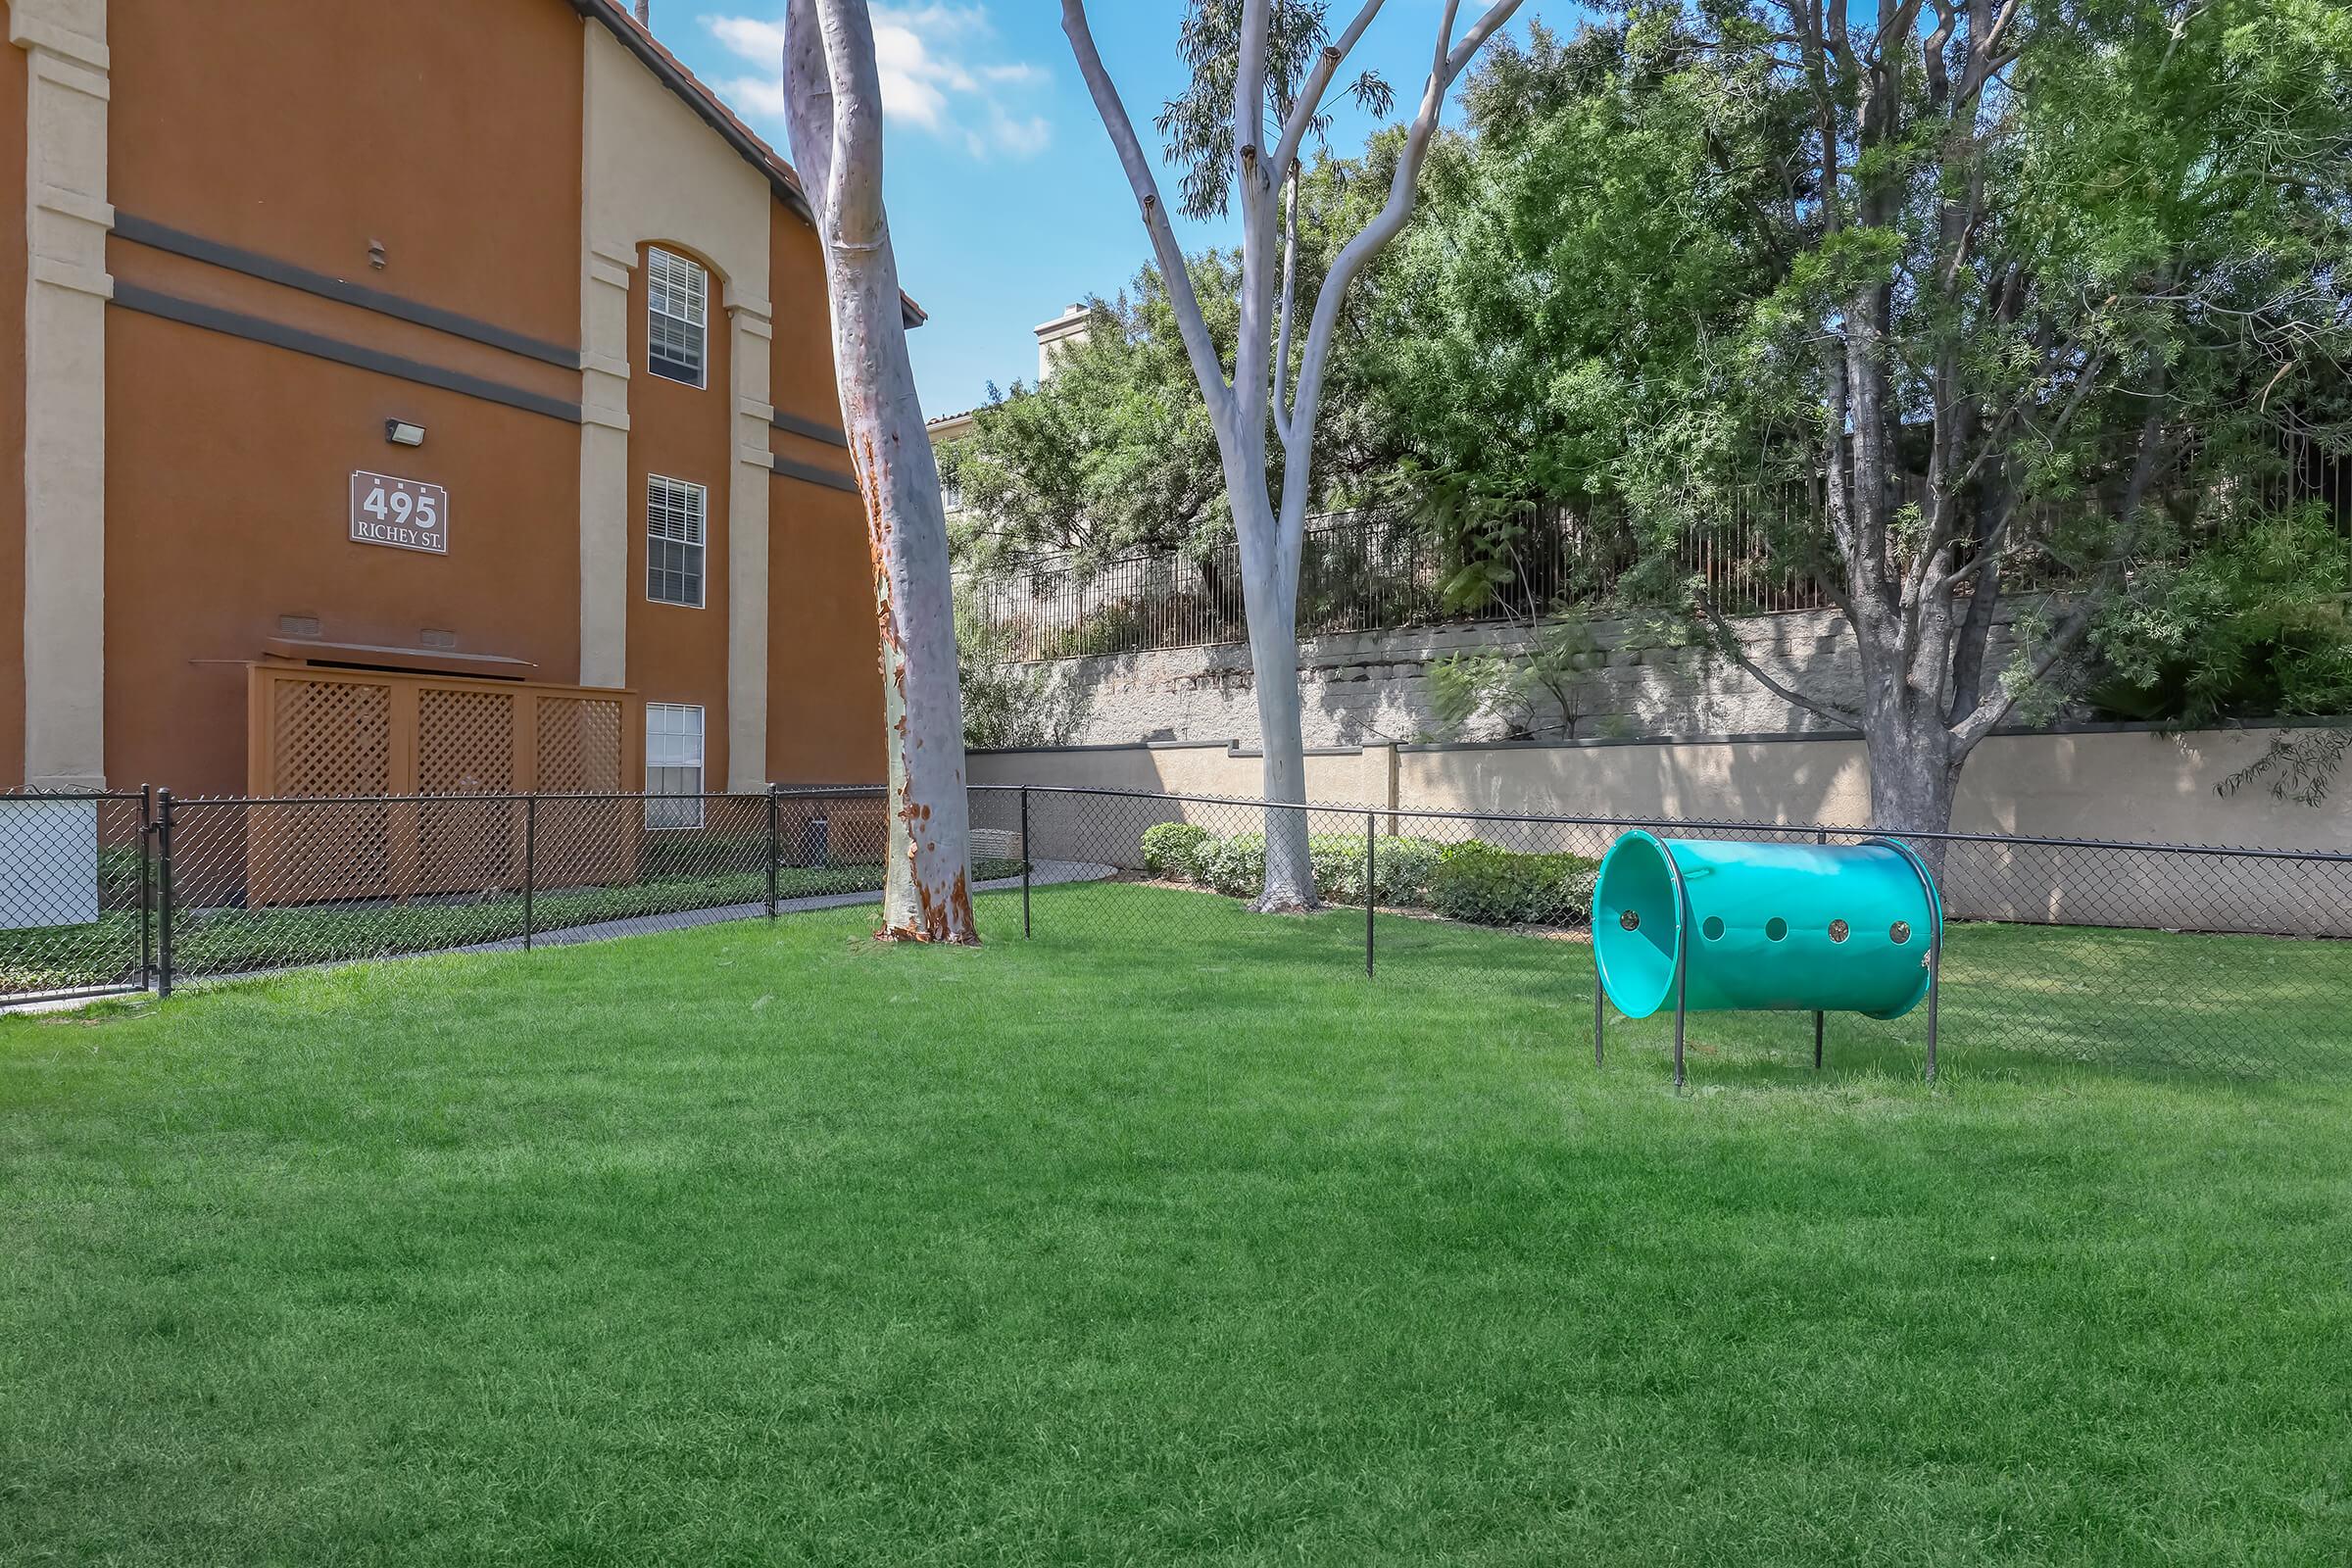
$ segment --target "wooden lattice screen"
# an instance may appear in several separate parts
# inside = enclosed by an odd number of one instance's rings
[[[642,705],[628,692],[411,673],[262,663],[249,666],[248,794],[273,803],[247,808],[246,899],[254,905],[484,893],[520,886],[524,855],[522,807],[513,803],[434,797],[634,792],[643,788],[643,755],[623,739],[643,732]],[[637,848],[624,802],[543,805],[540,864],[560,866],[573,885],[630,880],[635,875]],[[318,803],[317,797],[393,797]]]

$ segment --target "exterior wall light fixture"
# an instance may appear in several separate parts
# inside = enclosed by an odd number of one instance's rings
[[[418,447],[423,444],[426,432],[422,425],[397,419],[387,419],[385,426],[386,441],[398,446]]]

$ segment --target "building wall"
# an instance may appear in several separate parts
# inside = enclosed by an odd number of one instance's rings
[[[318,7],[296,0],[243,0],[236,6],[112,0],[112,195],[118,219],[107,252],[117,302],[108,317],[106,719],[113,779],[165,781],[185,794],[244,788],[243,662],[275,636],[418,649],[428,631],[457,651],[525,660],[539,679],[569,683],[578,672],[576,426],[564,417],[419,382],[397,368],[360,368],[286,345],[291,339],[473,380],[560,408],[577,402],[576,339],[581,51],[578,19],[562,5]],[[348,536],[348,475],[360,468],[444,485],[449,493],[446,557],[356,544]],[[383,432],[394,417],[425,426],[422,448],[391,447]],[[368,291],[335,299],[317,291],[320,277]],[[227,329],[189,324],[191,309]]]
[[[728,395],[732,366],[722,315],[714,308],[708,345],[707,386],[699,389],[636,368],[630,384],[628,578],[630,593],[627,626],[629,682],[648,702],[696,704],[705,708],[706,778],[713,789],[728,776],[728,609],[733,567],[729,558],[731,474]],[[655,602],[647,596],[647,477],[655,473],[707,486],[704,606],[695,609]],[[641,246],[629,295],[634,346],[642,355],[647,308],[647,278]],[[670,241],[662,248],[694,256],[686,247]]]
[[[21,628],[24,614],[24,360],[26,123],[28,57],[23,49],[0,47],[0,628]],[[12,783],[24,777],[24,670],[23,635],[0,635],[0,784]],[[0,28],[10,21],[9,0],[0,0]]]
[[[771,320],[769,240],[775,198],[765,177],[733,152],[600,25],[586,27],[583,262],[591,298],[582,304],[589,403],[625,402],[626,459],[617,464],[593,425],[583,449],[581,612],[592,667],[625,681],[650,701],[698,703],[705,708],[706,778],[711,788],[758,786],[767,725],[767,624],[768,496],[765,464]],[[650,242],[696,257],[710,271],[708,385],[698,391],[644,370],[646,290],[643,256]],[[697,612],[645,601],[644,477],[649,470],[708,485],[706,610]],[[598,650],[600,628],[615,619],[628,630],[625,657]],[[789,302],[788,313],[822,305],[819,297]]]
[[[112,0],[114,199],[118,212],[466,315],[559,345],[576,343],[582,56],[579,16],[555,0],[404,0],[399,6],[327,4],[300,0]],[[371,269],[368,250],[382,242],[387,266]]]
[[[244,668],[268,639],[289,631],[334,642],[417,649],[428,631],[455,633],[457,651],[529,659],[535,678],[569,683],[577,669],[575,429],[565,422],[119,309],[109,329],[107,719],[113,778],[166,783],[181,794],[241,792],[245,787]],[[353,543],[348,537],[347,475],[361,467],[441,484],[450,492],[447,557]],[[395,416],[426,426],[426,444],[411,451],[387,446],[382,421]]]
[[[872,564],[860,497],[791,474],[774,473],[770,482],[767,777],[787,785],[872,782],[885,774],[879,637],[872,589]],[[773,451],[793,462],[846,476],[853,470],[847,447],[838,443],[839,412],[821,256],[809,225],[778,209],[771,226],[771,296],[778,304],[772,365],[774,413],[784,419],[831,431],[834,440],[784,427],[772,431]],[[808,308],[786,309],[785,302],[814,301]]]
[[[564,0],[417,0],[392,7],[256,0],[0,0],[0,310],[22,310],[23,331],[0,330],[0,469],[23,481],[0,487],[0,624],[15,612],[24,635],[0,639],[0,773],[47,785],[156,782],[189,794],[245,788],[242,670],[275,639],[510,659],[540,682],[632,686],[645,700],[702,705],[710,787],[759,788],[769,774],[771,682],[791,682],[796,719],[773,749],[795,777],[868,781],[881,773],[869,583],[856,498],[775,472],[778,451],[846,475],[843,445],[774,426],[779,400],[799,426],[837,420],[823,287],[812,236],[772,186],[773,170],[711,126],[632,50],[646,45],[617,15],[587,18]],[[700,259],[711,274],[708,386],[691,389],[645,372],[644,249],[654,242]],[[645,475],[694,480],[708,489],[704,609],[653,605],[646,598]],[[348,538],[349,474],[361,468],[447,488],[449,554],[403,552]],[[389,445],[390,419],[424,425],[421,448]],[[790,617],[770,614],[771,581],[794,599]]]

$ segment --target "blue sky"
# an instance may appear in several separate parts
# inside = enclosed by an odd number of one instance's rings
[[[1090,293],[1116,294],[1150,254],[1130,193],[1062,35],[1054,0],[904,0],[873,6],[886,107],[886,191],[904,284],[932,317],[909,340],[926,414],[934,417],[982,403],[987,384],[1034,378],[1036,352],[1030,329]],[[671,49],[779,148],[787,147],[778,78],[784,0],[653,0],[655,30]],[[1149,122],[1183,83],[1174,46],[1183,0],[1098,0],[1089,8],[1094,33],[1132,116],[1156,152]],[[1434,40],[1441,0],[1392,0],[1347,68],[1377,68],[1396,86],[1400,107],[1417,97]],[[1521,37],[1531,16],[1565,29],[1577,13],[1565,0],[1528,0],[1511,29]],[[1342,106],[1332,133],[1334,146],[1351,151],[1370,127],[1367,119]],[[1191,225],[1181,229],[1187,251],[1233,239],[1222,227]]]

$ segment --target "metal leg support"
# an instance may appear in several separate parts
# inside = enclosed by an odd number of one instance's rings
[[[1931,1084],[1936,1081],[1937,1070],[1938,1013],[1940,979],[1940,954],[1942,942],[1941,920],[1937,920],[1936,938],[1929,954],[1930,983],[1928,998],[1926,1079]]]
[[[1594,1056],[1596,1068],[1603,1064],[1604,1032],[1606,1001],[1604,988],[1595,962],[1594,980],[1593,1038]]]
[[[1823,1063],[1825,1021],[1825,1014],[1817,1009],[1813,1015],[1813,1067],[1818,1071]]]

